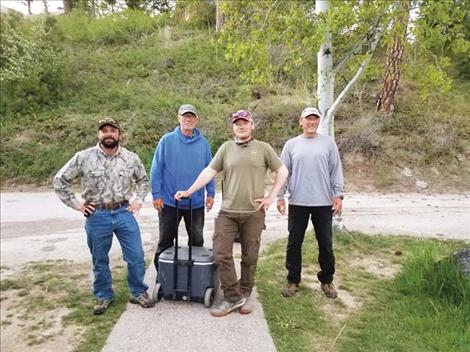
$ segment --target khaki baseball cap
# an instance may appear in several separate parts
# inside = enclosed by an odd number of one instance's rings
[[[178,110],[178,115],[182,116],[184,114],[189,112],[190,113],[191,113],[197,117],[198,117],[198,113],[196,108],[192,105],[188,104],[184,104],[183,106],[182,104]]]

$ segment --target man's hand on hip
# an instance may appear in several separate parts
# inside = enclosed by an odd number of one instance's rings
[[[135,215],[133,216],[137,216],[138,215],[140,210],[142,206],[142,204],[138,202],[132,202],[127,209],[129,211]]]
[[[94,213],[96,209],[96,204],[92,202],[87,202],[80,204],[80,206],[74,209],[81,212],[86,217],[87,217]]]

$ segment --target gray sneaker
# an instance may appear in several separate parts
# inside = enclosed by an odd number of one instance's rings
[[[324,293],[326,297],[334,299],[338,297],[337,292],[333,283],[323,283],[322,285],[321,283],[321,288]]]
[[[222,317],[227,315],[231,312],[238,309],[239,308],[244,305],[246,301],[246,300],[245,296],[243,298],[236,302],[232,302],[228,301],[225,299],[212,307],[210,311],[210,314],[215,317]]]

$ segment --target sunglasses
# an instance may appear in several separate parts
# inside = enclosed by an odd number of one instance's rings
[[[250,120],[252,119],[252,115],[249,111],[245,110],[241,110],[232,114],[232,119],[239,118],[245,118]]]

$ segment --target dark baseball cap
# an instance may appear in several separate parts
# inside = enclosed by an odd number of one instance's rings
[[[116,128],[120,130],[121,132],[121,129],[118,122],[111,118],[107,117],[102,119],[98,122],[98,129],[100,130],[103,126],[108,125]]]
[[[240,110],[232,114],[232,123],[236,122],[237,120],[241,119],[245,120],[249,122],[253,122],[252,114],[250,111],[246,110]]]
[[[182,116],[183,115],[186,113],[191,113],[197,117],[198,117],[198,113],[196,108],[192,105],[188,104],[184,104],[183,106],[182,104],[178,110],[178,115]]]

